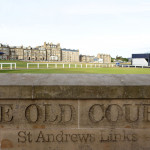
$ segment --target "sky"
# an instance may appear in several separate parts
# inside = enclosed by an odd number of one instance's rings
[[[43,45],[45,41],[51,43],[51,42],[55,44],[60,43],[61,47],[62,48],[79,49],[80,54],[87,55],[97,55],[98,53],[109,54],[113,57],[120,56],[127,57],[131,57],[131,53],[145,53],[150,52],[150,0],[80,0],[0,0],[0,43],[5,44],[12,46],[18,46],[22,45],[35,47],[36,46]]]

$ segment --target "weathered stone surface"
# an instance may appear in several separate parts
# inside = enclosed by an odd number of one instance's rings
[[[33,92],[32,94],[33,90],[32,92],[32,86],[0,86],[0,99],[19,99],[24,97],[24,99],[32,99],[33,95],[32,96]]]
[[[61,85],[69,85],[92,86],[117,86],[138,86],[145,85],[149,86],[150,84],[150,75],[146,74],[0,74],[0,80],[1,78],[0,85],[24,85],[46,85],[51,86],[56,85],[60,86]]]
[[[42,76],[36,75],[6,75],[0,75],[2,82],[0,82],[0,150],[71,150],[146,150],[150,150],[150,79],[150,75],[135,75],[135,77],[132,75],[98,75],[56,75],[56,77],[47,75]],[[7,81],[5,81],[5,77],[9,77]],[[9,80],[14,76],[14,80]],[[135,78],[137,78],[137,83],[135,82]]]
[[[133,98],[137,99],[142,98],[150,98],[150,75],[82,75],[84,74],[78,75],[47,75],[21,74],[0,74],[0,80],[1,78],[0,87],[0,99],[27,99],[31,100],[31,99],[35,100],[42,99],[94,99],[102,99]]]
[[[129,98],[133,99],[146,98],[150,98],[150,86],[44,86],[46,85],[40,86],[20,86],[15,85],[17,86],[0,86],[0,99],[23,99],[36,100],[41,99],[39,100],[46,99],[61,99],[59,100],[66,99],[77,99],[75,100],[82,99],[124,99]]]
[[[105,99],[107,100],[0,100],[0,133],[1,149],[3,150],[7,149],[16,150],[38,150],[42,149],[47,150],[51,149],[53,150],[57,149],[64,150],[68,149],[77,150],[99,150],[100,147],[103,150],[134,150],[136,147],[136,150],[143,150],[150,148],[150,130],[149,132],[150,124],[150,100],[143,99],[141,100],[133,100],[129,99],[123,100],[119,99],[115,100],[111,100]]]
[[[139,100],[133,99],[135,100],[123,99],[125,100],[118,99],[120,100],[89,100],[79,101],[80,116],[79,121],[80,119],[80,127],[83,128],[106,128],[110,129],[121,128],[127,129],[125,128],[131,129],[129,128],[135,129],[139,128],[141,129],[150,128],[150,100],[147,100],[143,99]]]
[[[0,138],[1,142],[1,149],[4,150],[42,150],[64,150],[68,149],[75,150],[100,150],[98,149],[107,150],[149,150],[150,148],[149,141],[150,143],[150,131],[148,130],[134,129],[136,130],[126,129],[115,129],[111,130],[105,129],[61,129],[54,130],[40,129],[38,130],[3,130],[2,129]]]
[[[148,130],[135,129],[134,131],[129,129],[117,129],[113,130],[103,129],[71,129],[45,130],[42,129],[38,130],[21,130],[9,131],[11,130],[5,131],[3,130],[1,133],[1,138],[0,136],[1,144],[1,149],[3,150],[7,149],[14,150],[65,150],[71,149],[72,150],[127,150],[149,150],[150,148],[149,141],[150,143],[150,131]]]
[[[78,103],[77,101],[69,100],[64,100],[66,101],[60,100],[55,101],[53,100],[37,100],[39,101],[33,100],[35,101],[27,100],[1,100],[0,103],[0,127],[4,129],[5,128],[6,129],[11,127],[11,129],[36,129],[63,128],[77,128],[78,124]]]

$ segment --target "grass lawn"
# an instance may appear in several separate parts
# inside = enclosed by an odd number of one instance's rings
[[[51,73],[62,74],[60,73],[69,74],[150,74],[150,69],[146,68],[142,69],[143,68],[67,68],[63,69],[27,69],[11,70],[0,70],[0,73],[48,73],[53,74]]]
[[[29,62],[17,61],[0,61],[0,63],[16,63],[17,67],[17,70],[0,70],[0,73],[46,73],[50,74],[54,73],[59,74],[63,73],[66,74],[150,74],[150,68],[122,68],[118,67],[110,68],[68,68],[69,66],[68,64],[64,66],[67,67],[63,69],[62,66],[62,64],[58,65],[58,68],[56,69],[54,69],[54,64],[50,64],[48,69],[46,68],[46,64],[39,65],[41,66],[39,67],[43,69],[26,69],[27,63]],[[28,68],[36,68],[37,66],[38,65],[33,65]],[[8,69],[9,68],[8,65],[4,65],[4,69]],[[72,64],[71,63],[71,67],[73,67],[76,65]],[[77,67],[80,67],[80,65],[78,62]],[[85,64],[83,64],[83,67],[85,67]],[[94,64],[93,65],[94,67]]]

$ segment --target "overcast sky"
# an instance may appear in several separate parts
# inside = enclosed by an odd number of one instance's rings
[[[19,46],[22,45],[27,46],[31,45],[32,47],[40,45],[43,45],[44,41],[48,42],[52,42],[56,44],[60,43],[62,48],[80,49],[80,54],[97,55],[97,53],[103,53],[110,54],[113,58],[117,55],[125,57],[131,57],[131,53],[141,53],[150,52],[150,0],[0,0],[0,43],[4,44],[15,45]]]

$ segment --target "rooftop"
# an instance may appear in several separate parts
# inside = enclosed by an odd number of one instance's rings
[[[75,52],[79,52],[79,50],[72,49],[68,49],[64,48],[60,50],[64,51],[68,51]]]

